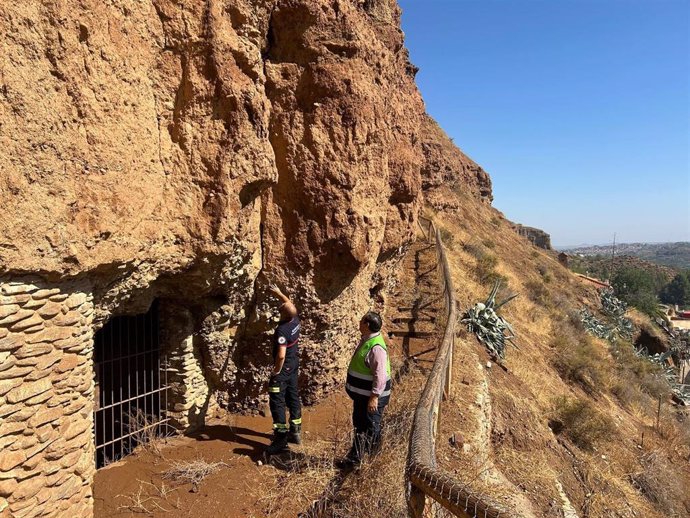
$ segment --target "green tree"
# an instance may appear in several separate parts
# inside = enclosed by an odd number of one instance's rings
[[[690,271],[686,271],[676,275],[661,291],[660,295],[661,301],[670,304],[677,304],[680,306],[686,306],[690,305]]]
[[[614,288],[616,296],[630,305],[648,314],[652,315],[656,312],[658,303],[657,298],[657,294],[663,284],[660,278],[642,269],[631,267],[624,267],[617,270],[612,279],[612,284]]]

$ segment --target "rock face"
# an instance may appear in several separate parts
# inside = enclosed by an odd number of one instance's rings
[[[422,168],[422,184],[427,202],[438,209],[449,208],[455,208],[459,202],[457,196],[453,193],[464,192],[489,203],[493,200],[491,179],[485,171],[458,148],[439,125],[428,114],[422,118],[421,145],[425,159]]]
[[[167,415],[180,430],[202,426],[209,407],[256,409],[263,398],[270,367],[269,338],[277,313],[264,289],[273,281],[294,299],[302,313],[302,385],[307,403],[340,382],[357,335],[357,319],[378,299],[405,247],[411,242],[422,197],[422,172],[428,193],[451,183],[490,200],[489,177],[451,144],[425,113],[400,29],[400,12],[395,0],[208,0],[200,3],[169,0],[65,0],[61,2],[28,1],[5,4],[0,12],[0,168],[0,450],[12,452],[0,461],[0,516],[90,516],[92,507],[90,484],[94,469],[94,410],[99,389],[94,376],[105,324],[117,315],[142,315],[155,306],[170,395]]]
[[[516,232],[527,239],[533,244],[538,247],[547,250],[552,250],[550,235],[544,231],[540,229],[532,227],[524,226],[520,224],[514,224],[513,227]]]
[[[0,27],[7,36],[0,45],[0,162],[3,217],[0,221],[0,268],[7,280],[21,273],[39,273],[55,282],[69,277],[83,279],[90,285],[96,308],[96,325],[114,314],[143,312],[154,297],[175,297],[207,310],[209,302],[229,307],[237,334],[218,346],[235,366],[213,377],[234,396],[254,389],[238,386],[233,370],[249,367],[247,382],[257,374],[252,368],[266,359],[264,352],[243,354],[240,343],[252,343],[252,352],[264,338],[263,287],[267,278],[284,286],[309,318],[305,355],[322,365],[339,362],[356,314],[369,306],[369,291],[410,238],[420,201],[420,123],[424,110],[399,26],[399,9],[393,0],[346,1],[306,0],[215,0],[183,4],[169,0],[97,2],[76,0],[57,3],[23,2],[2,9]],[[224,361],[216,357],[208,368],[218,371]],[[307,361],[305,374],[319,386],[310,365]]]

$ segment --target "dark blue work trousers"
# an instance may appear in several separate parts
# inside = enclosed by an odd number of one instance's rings
[[[369,413],[367,408],[369,397],[355,394],[350,394],[353,401],[353,407],[352,420],[354,428],[354,436],[352,445],[347,457],[354,462],[360,463],[365,453],[369,453],[373,454],[377,453],[380,448],[382,427],[381,423],[385,408],[389,401],[390,396],[379,397],[377,411],[373,413]]]

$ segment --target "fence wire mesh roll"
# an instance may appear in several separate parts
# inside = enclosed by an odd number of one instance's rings
[[[431,220],[420,218],[420,227],[422,221],[426,222],[428,229],[426,234],[430,242],[435,244],[443,292],[445,314],[447,319],[443,339],[438,349],[437,356],[415,411],[408,455],[407,468],[407,494],[409,515],[414,518],[441,517],[451,516],[481,518],[517,517],[516,514],[495,501],[491,496],[474,491],[469,486],[458,481],[450,474],[437,465],[435,448],[438,425],[444,393],[448,394],[451,386],[452,372],[452,359],[458,318],[454,289],[450,269],[439,231]]]

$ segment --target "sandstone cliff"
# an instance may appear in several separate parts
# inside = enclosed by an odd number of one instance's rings
[[[203,338],[211,378],[233,397],[254,391],[248,386],[269,353],[264,349],[266,325],[263,287],[267,278],[278,282],[297,300],[306,317],[305,365],[312,392],[333,380],[323,373],[326,365],[338,378],[355,315],[370,306],[370,292],[411,238],[420,199],[420,126],[424,110],[399,25],[399,9],[393,0],[214,0],[181,4],[171,0],[97,2],[71,0],[55,3],[32,1],[5,5],[0,15],[3,40],[0,44],[0,193],[4,212],[0,222],[0,272],[4,281],[35,274],[58,283],[86,280],[95,299],[97,327],[114,314],[142,312],[155,297],[177,299],[194,310]],[[214,334],[213,323],[229,314],[225,335]]]
[[[422,184],[427,202],[438,209],[447,208],[457,208],[460,202],[454,193],[462,192],[490,203],[493,199],[491,178],[483,169],[458,148],[432,117],[425,115],[422,120],[421,139],[421,144],[424,156],[424,161],[422,167]]]
[[[537,247],[547,250],[552,250],[550,235],[543,230],[533,227],[525,226],[521,224],[512,224],[512,228],[520,235],[524,237]]]

